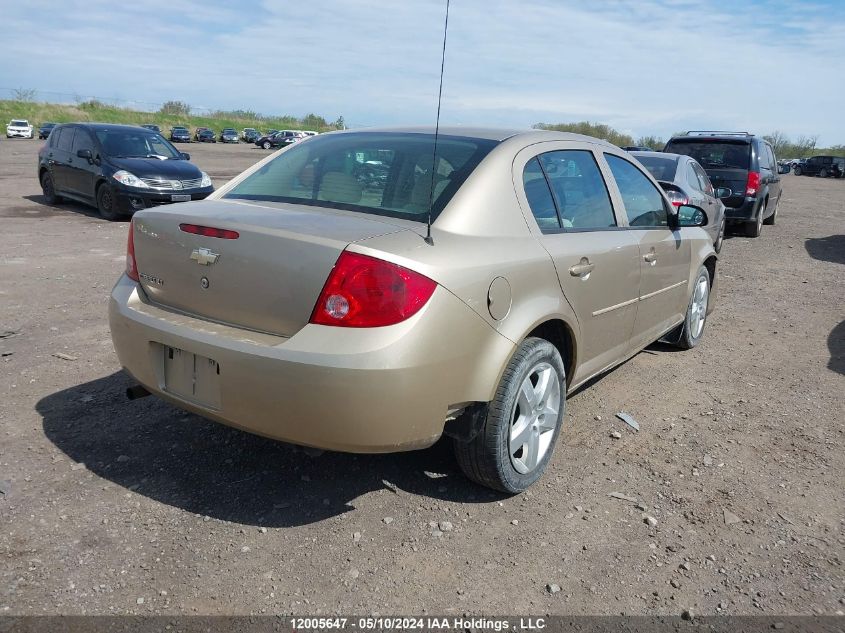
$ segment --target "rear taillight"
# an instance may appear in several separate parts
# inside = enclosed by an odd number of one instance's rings
[[[134,241],[134,221],[131,221],[129,225],[129,231],[127,243],[126,262],[126,275],[131,279],[138,282],[139,278],[135,256]]]
[[[756,195],[760,185],[760,173],[751,171],[748,173],[745,196],[752,196]]]
[[[179,225],[181,231],[206,237],[211,237],[223,239],[238,239],[240,234],[236,231],[211,227],[184,223]]]
[[[340,256],[326,282],[311,316],[310,323],[346,327],[376,327],[392,325],[405,320],[419,311],[428,302],[436,287],[436,283],[423,275],[389,262],[363,255],[344,251]]]
[[[674,190],[670,190],[665,192],[673,206],[678,207],[688,204],[689,201],[687,196],[685,196],[682,192]]]

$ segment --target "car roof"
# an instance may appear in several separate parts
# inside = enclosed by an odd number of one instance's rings
[[[751,134],[745,133],[720,133],[716,132],[711,134],[686,134],[674,136],[666,144],[679,141],[689,143],[699,141],[707,142],[722,141],[736,143],[751,143],[758,138]]]
[[[546,130],[530,129],[462,126],[440,126],[438,131],[440,135],[472,138],[497,141],[501,142],[513,138],[518,138],[527,144],[536,142],[553,141],[563,141],[597,143],[612,149],[619,151],[618,147],[605,140],[579,134]],[[435,126],[406,126],[362,128],[327,133],[330,134],[365,133],[390,133],[435,134]]]
[[[74,122],[60,125],[75,125],[93,130],[108,131],[118,131],[122,130],[134,132],[138,132],[141,126],[133,125],[110,124],[106,123],[86,122]]]
[[[633,151],[629,153],[636,157],[645,157],[664,158],[677,161],[681,159],[688,158],[688,156],[669,152],[647,151]]]

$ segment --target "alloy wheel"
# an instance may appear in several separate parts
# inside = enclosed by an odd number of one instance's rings
[[[558,419],[560,396],[560,381],[556,370],[549,363],[541,362],[534,366],[528,373],[521,384],[512,414],[509,435],[509,453],[511,462],[516,471],[522,474],[530,473],[542,460],[552,444]]]
[[[705,324],[709,294],[709,285],[706,277],[700,276],[697,281],[690,308],[689,332],[694,340],[700,337]]]

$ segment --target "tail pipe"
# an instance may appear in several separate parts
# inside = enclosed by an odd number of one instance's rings
[[[152,395],[145,387],[139,384],[126,388],[126,395],[129,400],[134,400]]]

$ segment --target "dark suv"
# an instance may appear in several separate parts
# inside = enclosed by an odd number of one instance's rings
[[[214,191],[210,177],[189,161],[190,155],[180,152],[159,134],[136,126],[79,123],[58,125],[51,133],[48,140],[39,151],[38,176],[46,201],[50,204],[59,203],[64,197],[96,207],[103,218],[113,220],[138,210],[175,202],[204,199]]]
[[[781,181],[774,152],[770,144],[762,138],[746,132],[690,131],[683,135],[672,137],[666,145],[664,151],[694,157],[704,168],[715,188],[724,187],[732,191],[733,195],[723,200],[725,205],[727,222],[734,225],[744,224],[747,236],[756,237],[760,235],[763,224],[774,224],[782,191]]]
[[[826,177],[843,177],[845,174],[845,158],[836,156],[814,156],[807,159],[802,163],[794,168],[795,175],[802,175]]]

